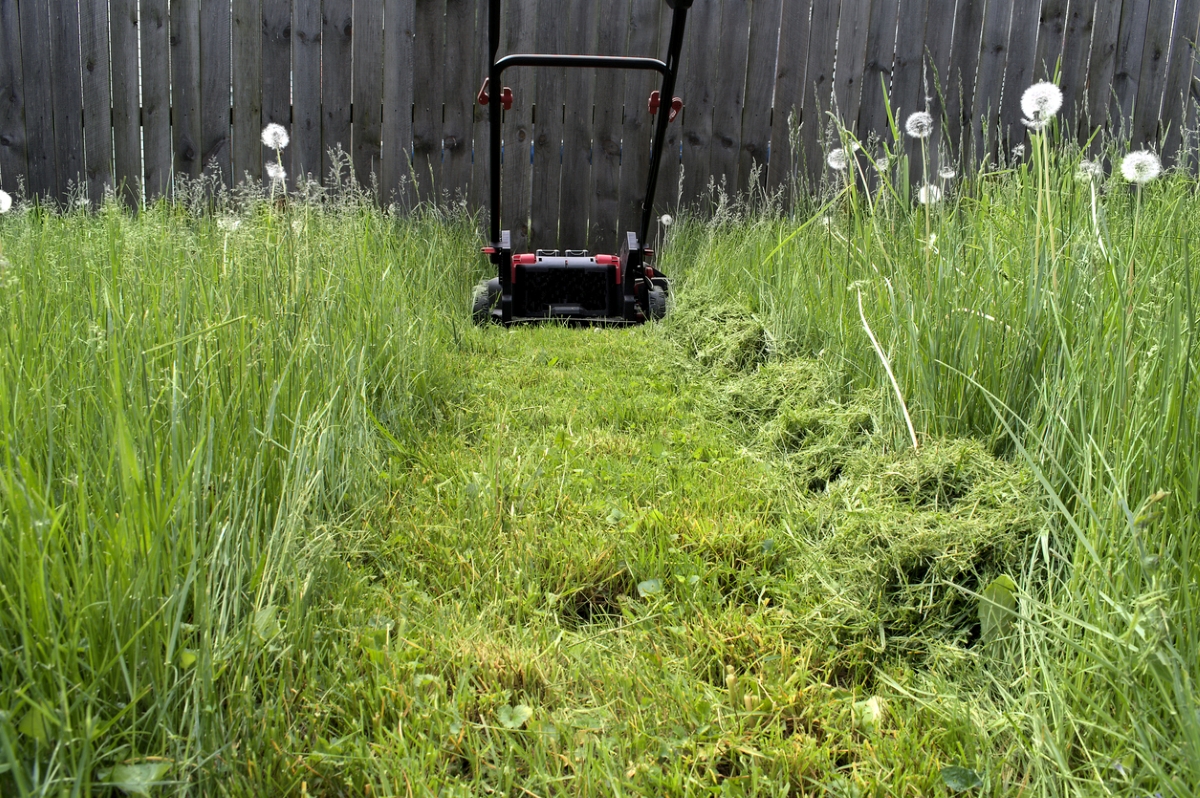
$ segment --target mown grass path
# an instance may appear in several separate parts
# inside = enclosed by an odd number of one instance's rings
[[[856,599],[813,588],[827,567],[799,524],[820,524],[788,498],[802,468],[764,451],[759,434],[723,404],[747,408],[745,387],[721,391],[736,374],[718,363],[690,363],[680,335],[658,327],[633,330],[486,329],[463,343],[466,389],[421,449],[396,458],[389,531],[381,550],[361,552],[378,585],[378,613],[365,634],[381,701],[374,725],[382,770],[432,793],[496,789],[506,794],[780,794],[864,789],[885,783],[889,795],[930,795],[941,789],[939,751],[961,748],[960,732],[922,718],[914,707],[887,706],[870,691],[877,682],[862,648],[887,650],[886,633],[837,607]],[[817,447],[845,439],[846,418],[863,427],[863,414],[826,397]],[[868,416],[857,446],[875,447]],[[943,509],[920,507],[898,524]],[[747,369],[751,381],[770,368]]]

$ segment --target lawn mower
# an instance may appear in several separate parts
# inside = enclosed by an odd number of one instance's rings
[[[666,61],[653,58],[589,55],[509,54],[497,60],[500,37],[500,0],[489,0],[489,69],[476,101],[488,107],[490,134],[490,244],[482,250],[497,269],[497,276],[478,285],[473,303],[473,318],[478,325],[492,321],[504,324],[556,319],[576,324],[636,324],[665,315],[670,285],[667,278],[649,265],[654,252],[646,246],[667,126],[683,108],[682,100],[674,95],[687,12],[694,0],[665,0],[673,14]],[[650,94],[649,111],[657,116],[648,177],[639,230],[625,233],[618,255],[592,254],[585,250],[537,250],[531,253],[513,253],[509,230],[500,230],[501,111],[511,108],[513,94],[507,86],[494,93],[492,87],[501,87],[503,71],[511,67],[590,68],[653,70],[662,74],[661,89]],[[662,98],[673,98],[664,109]]]

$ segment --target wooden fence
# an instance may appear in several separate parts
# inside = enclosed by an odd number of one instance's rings
[[[265,123],[278,121],[290,130],[292,143],[283,155],[291,180],[306,173],[323,180],[335,146],[346,152],[358,180],[376,187],[383,202],[462,200],[477,208],[486,200],[487,145],[484,109],[474,105],[486,58],[487,0],[0,0],[0,187],[65,201],[72,185],[95,200],[115,185],[132,201],[171,191],[175,175],[212,174],[226,183],[262,179],[267,151],[258,138]],[[1056,75],[1067,99],[1062,128],[1083,139],[1100,127],[1173,156],[1181,151],[1181,131],[1195,126],[1195,50],[1200,0],[696,0],[689,17],[680,88],[687,109],[671,127],[659,194],[663,209],[679,201],[706,210],[713,183],[731,194],[758,188],[785,193],[822,177],[831,113],[862,138],[888,131],[887,96],[896,119],[926,107],[937,117],[937,151],[956,158],[988,157],[1021,137],[1019,94],[1030,83]],[[648,166],[650,121],[645,102],[657,79],[651,74],[516,69],[505,75],[516,99],[504,122],[503,208],[517,246],[611,246],[620,230],[633,228]],[[660,0],[504,0],[503,52],[530,51],[663,55],[671,10]]]

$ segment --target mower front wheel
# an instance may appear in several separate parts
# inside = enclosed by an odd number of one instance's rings
[[[492,309],[498,305],[501,297],[501,287],[498,277],[482,281],[475,288],[472,311],[472,318],[474,323],[481,326],[487,324],[492,318]]]

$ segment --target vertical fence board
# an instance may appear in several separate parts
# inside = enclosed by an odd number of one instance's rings
[[[383,75],[382,6],[375,0],[366,0],[356,3],[354,12],[353,59],[353,137],[352,141],[354,169],[359,182],[377,189],[382,155],[381,140],[382,89]]]
[[[84,104],[84,133],[85,167],[89,198],[94,205],[101,202],[107,189],[112,186],[112,124],[109,47],[109,17],[107,0],[80,0],[80,32],[83,100]]]
[[[971,0],[960,0],[955,11],[955,26],[948,64],[944,79],[945,110],[943,114],[947,127],[944,133],[944,140],[949,142],[952,151],[960,163],[970,163],[971,155],[968,142],[972,141],[971,135],[975,92],[985,10],[984,3]]]
[[[538,101],[534,112],[529,243],[530,248],[555,249],[559,247],[558,229],[562,180],[561,156],[566,73],[565,69],[543,68],[533,72]],[[540,0],[537,18],[537,40],[539,51],[561,53],[569,51],[566,45],[568,18],[566,10],[561,8],[562,0]],[[580,242],[567,242],[570,247],[581,247]]]
[[[351,144],[351,114],[353,74],[353,46],[360,34],[354,0],[324,0],[322,11],[321,69],[322,95],[321,114],[322,164],[321,175],[329,175],[332,165],[331,156],[335,144],[340,143],[345,150]]]
[[[1136,99],[1133,112],[1132,143],[1135,148],[1144,145],[1158,149],[1163,131],[1163,120],[1159,117],[1167,78],[1169,53],[1171,48],[1171,31],[1175,16],[1171,2],[1157,2],[1150,5]]]
[[[225,185],[233,185],[236,181],[232,168],[231,139],[231,24],[231,3],[221,1],[211,2],[202,3],[200,23],[200,85],[202,114],[200,147],[201,169],[208,170]]]
[[[423,202],[436,202],[441,185],[441,136],[445,18],[446,0],[415,0],[415,22],[413,142],[413,166],[419,200]]]
[[[620,210],[617,228],[619,237],[639,228],[649,167],[653,132],[653,119],[648,112],[647,103],[650,93],[661,86],[661,80],[657,73],[638,71],[628,73],[625,86],[621,135],[621,165],[619,195]],[[669,11],[662,11],[666,4],[655,0],[631,0],[630,13],[628,20],[628,55],[666,57],[660,47],[660,15],[670,19]],[[656,205],[660,205],[667,194],[665,184],[660,182],[661,189],[656,193]]]
[[[953,0],[929,0],[928,15],[933,24],[927,24],[926,35],[926,75],[928,83],[926,98],[938,132],[930,142],[929,152],[931,159],[929,175],[934,175],[944,162],[953,163],[952,145],[946,105],[951,90],[948,81],[953,44],[953,31],[957,20],[958,4]]]
[[[139,13],[138,0],[109,0],[110,15],[113,147],[114,151],[114,179],[126,204],[136,208],[144,184],[142,163],[138,72],[139,64],[138,21]]]
[[[168,0],[142,0],[139,27],[141,42],[142,132],[145,175],[145,191],[147,201],[158,198],[169,190],[172,170],[172,146],[170,108],[170,62]]]
[[[1008,52],[1008,40],[1013,5],[1003,0],[989,0],[985,15],[977,81],[971,120],[974,144],[973,157],[978,162],[990,161],[996,154],[996,141],[995,132],[999,118],[1002,82],[1004,78]]]
[[[198,177],[203,165],[201,154],[200,32],[199,20],[200,12],[198,0],[170,0],[170,35],[173,172],[192,178]]]
[[[753,0],[751,8],[751,21],[748,45],[748,58],[738,172],[738,190],[742,193],[753,193],[766,189],[767,164],[772,120],[771,109],[782,5],[781,0]],[[870,0],[858,0],[868,4]]]
[[[656,193],[655,205],[657,210],[674,210],[683,201],[680,180],[682,167],[680,158],[682,129],[682,119],[678,117],[673,123],[668,124],[664,139]],[[686,108],[689,101],[685,79],[689,59],[688,40],[694,33],[693,16],[689,9],[684,43],[679,60],[679,75],[676,85],[675,96],[680,96]],[[674,12],[663,4],[660,20],[658,51],[662,59],[666,57]],[[651,132],[656,129],[657,117],[649,117]],[[664,108],[670,99],[664,98]]]
[[[852,133],[856,132],[858,115],[862,96],[862,85],[867,59],[867,43],[871,9],[871,0],[847,0],[843,4],[838,33],[837,52],[837,64],[834,77],[834,105],[840,123]]]
[[[487,122],[487,107],[481,105],[474,99],[487,74],[488,52],[488,11],[487,0],[473,0],[472,5],[476,21],[474,41],[475,45],[474,57],[470,62],[472,66],[467,87],[471,94],[471,180],[468,198],[468,208],[473,212],[488,207],[488,186],[490,181],[489,156],[490,131]],[[480,224],[486,226],[488,220],[485,213],[480,215]]]
[[[1037,53],[1031,78],[1033,82],[1042,81],[1053,81],[1063,51],[1064,37],[1068,24],[1069,0],[1043,0],[1040,16],[1037,38]]]
[[[720,22],[721,36],[721,48],[715,76],[713,122],[708,173],[712,181],[727,194],[734,194],[741,183],[738,171],[746,84],[751,13],[749,0],[724,0]]]
[[[621,127],[623,111],[622,103],[628,71],[600,70],[596,73],[593,142],[593,158],[588,196],[588,242],[593,252],[615,252],[618,241],[619,192],[621,159]],[[628,51],[630,0],[613,0],[599,19],[596,52],[605,55],[625,55]]]
[[[1032,84],[1038,45],[1040,8],[1041,0],[1023,0],[1014,4],[1009,45],[1009,52],[1005,70],[1005,79],[999,122],[999,140],[1012,146],[1024,140],[1025,128],[1021,121],[1022,115],[1020,102],[1023,92]]]
[[[270,123],[280,124],[292,132],[291,86],[291,41],[292,35],[291,0],[261,0],[262,20],[261,78],[262,98],[260,128]],[[264,161],[275,160],[276,154],[260,144],[260,153]],[[290,167],[291,153],[286,151],[283,155],[283,163],[288,165],[289,178],[294,179],[294,169]]]
[[[1067,18],[1059,83],[1064,95],[1064,102],[1062,131],[1069,136],[1077,135],[1079,128],[1079,120],[1086,116],[1084,110],[1086,106],[1086,70],[1090,50],[1096,10],[1096,0],[1072,0]]]
[[[53,145],[56,151],[57,169],[57,196],[60,202],[67,202],[71,187],[80,185],[85,180],[80,50],[79,33],[79,6],[77,0],[60,0],[52,4],[50,11],[52,60],[51,65],[51,95],[53,99],[54,131]]]
[[[928,110],[923,82],[924,48],[925,36],[930,0],[902,0],[900,11],[890,99],[897,124],[902,125],[912,113]],[[929,165],[923,160],[941,136],[935,126],[935,134],[923,142],[905,136],[904,140],[909,156],[909,170],[907,178],[911,186],[918,186],[927,179]]]
[[[1112,98],[1111,121],[1121,139],[1132,135],[1132,114],[1138,88],[1150,5],[1150,0],[1123,0],[1112,81]]]
[[[559,239],[564,248],[586,248],[588,228],[587,212],[588,206],[587,195],[590,183],[595,74],[594,69],[572,69],[567,71],[564,88],[562,179],[560,188]],[[595,53],[597,36],[599,9],[591,0],[573,0],[565,40],[569,53]]]
[[[889,138],[887,111],[887,96],[893,71],[895,44],[900,0],[873,0],[870,15],[866,53],[867,61],[863,74],[859,116],[857,125],[858,135],[865,143],[873,136]]]
[[[817,186],[824,171],[824,155],[826,132],[830,125],[828,114],[832,100],[832,84],[839,20],[839,4],[815,2],[813,6],[803,102],[801,137],[803,153],[803,170],[809,185]]]
[[[1107,126],[1110,115],[1121,11],[1119,2],[1096,1],[1093,35],[1087,74],[1086,128],[1084,138],[1097,128]]]
[[[291,159],[291,180],[297,183],[304,177],[320,178],[321,173],[323,145],[321,134],[321,54],[322,20],[320,2],[316,0],[295,0],[293,7],[292,29],[292,130],[290,151]],[[329,143],[328,146],[340,145],[344,151],[350,147],[350,139]]]
[[[471,173],[471,140],[472,106],[476,93],[471,85],[474,81],[474,54],[470,49],[474,41],[475,17],[473,0],[447,0],[446,21],[447,54],[444,77],[442,140],[443,176],[445,196],[452,201],[459,201],[468,195]]]
[[[48,146],[54,139],[51,75],[51,49],[44,44],[50,41],[49,20],[46,6],[37,2],[26,2],[19,5],[22,47],[21,52],[25,104],[24,108],[26,139],[31,145],[27,152],[27,188],[31,196],[48,197],[57,193],[57,154],[53,146]]]
[[[233,11],[233,63],[232,74],[233,96],[233,115],[232,182],[236,183],[246,178],[256,182],[262,179],[263,155],[260,139],[262,122],[264,117],[262,98],[262,29],[263,15],[260,0],[239,0]]]
[[[694,4],[689,12],[687,42],[684,48],[686,56],[681,59],[684,111],[675,124],[681,124],[682,204],[686,207],[699,207],[707,215],[709,200],[707,189],[708,177],[709,152],[713,129],[716,73],[718,64],[722,64],[721,2],[716,0]]]
[[[411,178],[411,159],[413,104],[414,7],[406,0],[386,0],[384,12],[383,62],[383,113],[381,126],[382,166],[382,202],[389,204],[396,201],[403,208],[411,207],[413,196]]]
[[[793,152],[791,127],[802,123],[803,99],[809,40],[811,3],[807,0],[783,0],[778,53],[774,83],[775,88],[768,175],[768,190],[772,192],[783,189],[787,204],[791,201],[791,192],[799,175],[803,161],[800,152]]]
[[[1198,29],[1200,25],[1200,3],[1195,0],[1183,0],[1177,5],[1173,47],[1163,99],[1161,116],[1167,127],[1164,145],[1164,152],[1175,166],[1185,163],[1188,153],[1177,154],[1183,145],[1182,128],[1187,117],[1186,111],[1195,104],[1190,98],[1191,75],[1196,62]]]
[[[514,97],[511,109],[504,113],[502,133],[501,227],[510,231],[512,245],[516,251],[528,250],[529,229],[532,123],[532,111],[535,100],[535,82],[532,70],[516,68],[506,73],[502,82],[512,89]],[[498,57],[508,54],[533,51],[535,47],[536,16],[533,9],[523,4],[509,6],[501,15],[501,43]],[[491,96],[494,100],[500,96],[500,87],[491,87]]]
[[[16,0],[0,0],[0,188],[12,194],[16,192],[19,178],[23,178],[27,175],[26,141],[24,125],[24,95],[20,22]]]

